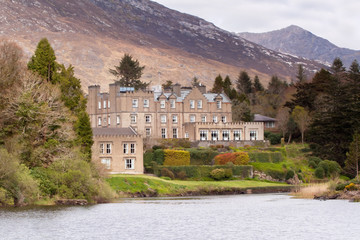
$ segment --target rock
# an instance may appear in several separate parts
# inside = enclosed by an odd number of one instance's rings
[[[287,180],[286,183],[293,185],[298,185],[302,183],[301,179],[300,181],[297,175],[296,173],[294,176],[294,177]]]
[[[55,203],[57,205],[79,205],[81,206],[89,204],[87,203],[89,202],[85,199],[58,199],[60,200],[56,200]]]

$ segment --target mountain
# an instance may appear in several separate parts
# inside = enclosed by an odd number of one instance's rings
[[[153,85],[163,83],[168,80],[188,85],[193,77],[197,76],[201,82],[211,87],[217,74],[228,75],[234,80],[241,70],[247,70],[250,75],[258,75],[263,82],[269,81],[271,76],[275,74],[284,79],[290,80],[296,74],[297,64],[303,63],[309,72],[314,72],[323,66],[319,63],[277,52],[250,42],[234,34],[223,30],[200,18],[169,9],[157,3],[147,0],[4,0],[0,0],[0,36],[17,42],[25,51],[27,59],[33,54],[37,43],[42,37],[47,37],[55,50],[59,62],[74,65],[76,74],[82,81],[85,87],[90,84],[101,84],[105,89],[114,77],[108,73],[109,69],[118,64],[124,53],[129,53],[142,64],[146,66],[142,81],[151,81]]]
[[[297,26],[291,25],[291,26],[278,30],[262,33],[239,33],[238,35],[250,41],[261,45],[272,50],[291,54],[309,59],[318,60],[327,64],[331,64],[336,57],[340,57],[346,67],[350,66],[353,60],[356,59],[360,63],[360,51],[343,48],[338,47],[327,40],[317,36],[308,31]]]

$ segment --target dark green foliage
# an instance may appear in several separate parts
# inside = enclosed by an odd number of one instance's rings
[[[246,95],[244,100],[242,100],[236,99],[232,101],[232,118],[233,122],[243,121],[248,122],[252,121],[254,117],[255,116],[251,113],[250,104],[246,97]]]
[[[273,76],[271,79],[271,80],[268,85],[267,91],[271,94],[281,94],[283,92],[287,89],[288,85],[286,82],[287,81],[281,81],[277,76]]]
[[[345,71],[345,67],[344,67],[342,62],[340,58],[338,57],[337,56],[334,60],[332,65],[331,68],[335,73],[343,72]]]
[[[158,149],[163,149],[163,147],[158,145],[154,145],[152,148],[154,151]]]
[[[166,177],[168,177],[173,180],[174,178],[175,180],[175,176],[173,172],[167,168],[162,168],[161,171],[161,176]]]
[[[243,94],[247,95],[251,93],[252,91],[252,83],[250,78],[247,72],[245,71],[241,71],[238,77],[236,84],[237,89],[239,94]]]
[[[345,187],[350,183],[346,182],[348,183],[341,183],[336,186],[335,190],[337,191],[341,191],[345,189]]]
[[[155,162],[159,165],[163,165],[165,157],[164,152],[164,150],[162,149],[158,149],[154,151],[153,160]]]
[[[310,168],[314,168],[313,169],[317,168],[317,164],[312,160],[309,160],[308,164]]]
[[[292,170],[288,170],[286,174],[286,175],[285,179],[288,180],[294,177],[295,176],[295,172]]]
[[[212,88],[211,92],[216,93],[222,93],[223,89],[223,87],[224,83],[222,78],[220,74],[215,78],[214,86],[213,84],[213,90]]]
[[[260,92],[264,91],[264,87],[261,83],[258,76],[256,75],[254,79],[254,83],[253,86],[254,84],[254,89],[256,92]]]
[[[306,77],[305,70],[302,64],[299,64],[298,67],[298,71],[296,77],[298,81],[298,83],[302,83],[306,81]]]
[[[53,82],[54,78],[54,74],[56,71],[57,64],[55,60],[56,60],[56,57],[53,49],[50,44],[46,38],[42,38],[38,44],[34,54],[28,64],[28,69],[38,73],[41,76],[49,82]]]
[[[353,140],[350,145],[349,150],[349,152],[345,155],[347,156],[344,169],[347,174],[352,177],[358,177],[359,168],[360,152],[360,134],[357,132],[355,132],[353,136]]]
[[[275,179],[281,180],[285,180],[286,175],[287,171],[274,169],[269,169],[265,171],[265,173]]]
[[[267,132],[264,133],[265,138],[269,140],[272,145],[280,144],[281,140],[281,136],[282,138],[281,134],[277,133]]]
[[[325,170],[321,167],[320,166],[316,168],[314,173],[317,178],[322,179],[324,178],[325,174]]]
[[[281,152],[249,152],[249,156],[251,161],[254,162],[270,162],[275,163],[283,161],[283,154],[282,156]]]
[[[190,161],[191,165],[212,165],[214,157],[220,153],[211,149],[187,149],[189,150],[186,150],[190,152]]]
[[[126,87],[134,87],[135,89],[136,90],[145,88],[150,84],[140,81],[143,71],[145,67],[144,66],[140,66],[140,64],[138,60],[134,60],[129,54],[124,54],[118,66],[113,66],[116,68],[114,69],[110,69],[109,72],[115,76],[119,82],[121,86]]]
[[[153,173],[153,171],[154,155],[153,150],[149,150],[145,152],[144,151],[143,159],[145,171],[148,173]]]
[[[91,148],[93,144],[93,135],[90,123],[90,120],[88,115],[86,111],[82,111],[78,113],[78,118],[74,126],[77,137],[76,142],[78,146],[80,146],[82,153],[84,153],[87,157],[87,161],[91,161]]]

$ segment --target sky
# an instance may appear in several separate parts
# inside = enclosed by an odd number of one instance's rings
[[[182,12],[197,16],[206,20],[225,30],[232,32],[251,32],[258,33],[281,29],[291,25],[296,25],[318,36],[326,39],[339,47],[349,48],[356,50],[360,50],[360,0],[348,0],[344,1],[334,0],[153,0],[169,8]]]

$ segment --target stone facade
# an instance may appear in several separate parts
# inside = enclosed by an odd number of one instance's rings
[[[92,149],[92,159],[93,161],[102,163],[107,171],[112,174],[120,173],[135,174],[141,174],[144,172],[143,161],[143,139],[141,135],[137,134],[134,130],[130,128],[93,128],[93,137],[94,143]]]

